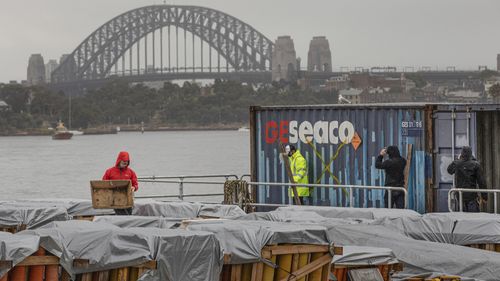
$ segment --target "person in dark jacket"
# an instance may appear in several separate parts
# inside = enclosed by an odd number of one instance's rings
[[[397,146],[389,146],[389,147],[382,149],[379,155],[376,160],[375,167],[378,169],[383,169],[386,174],[385,182],[385,186],[394,187],[404,187],[405,185],[404,172],[406,164],[406,160],[400,154],[400,152]],[[391,202],[393,206],[400,209],[404,208],[404,191],[391,191]],[[386,191],[384,196],[385,206],[389,207],[388,200],[388,192]],[[384,162],[384,157],[388,154],[388,158]]]
[[[467,146],[464,146],[458,159],[452,162],[447,169],[448,173],[455,176],[455,188],[474,189],[478,188],[485,189],[486,185],[479,162],[473,157],[471,148]],[[463,212],[478,212],[480,211],[477,193],[468,192],[463,194]],[[480,196],[485,200],[487,199],[485,192]]]

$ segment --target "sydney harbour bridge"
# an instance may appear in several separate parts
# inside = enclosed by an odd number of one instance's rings
[[[90,34],[52,73],[52,84],[87,85],[118,76],[126,77],[128,81],[146,81],[180,79],[207,79],[236,77],[242,80],[265,81],[271,79],[271,56],[273,48],[273,42],[247,23],[225,13],[204,7],[186,6],[156,5],[131,10],[112,19]]]
[[[131,10],[111,19],[92,33],[70,54],[64,60],[51,74],[51,86],[61,89],[89,88],[99,86],[113,78],[120,77],[130,82],[139,82],[184,79],[225,79],[252,82],[272,82],[272,59],[274,44],[270,39],[248,24],[232,16],[220,11],[208,8],[195,6],[161,5],[154,5]],[[304,73],[305,78],[325,79],[340,73],[334,73],[329,70]],[[470,73],[442,73],[438,75],[470,75]]]

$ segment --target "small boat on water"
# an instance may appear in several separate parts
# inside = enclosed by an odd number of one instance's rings
[[[73,133],[67,130],[67,129],[61,121],[59,121],[57,127],[55,128],[55,132],[52,136],[52,139],[57,140],[64,140],[71,139],[73,135]]]

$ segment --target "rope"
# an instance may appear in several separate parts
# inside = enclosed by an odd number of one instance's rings
[[[246,204],[253,203],[252,197],[250,192],[248,186],[247,182],[243,180],[227,180],[224,185],[224,204],[237,204],[247,213],[251,211],[251,207]]]

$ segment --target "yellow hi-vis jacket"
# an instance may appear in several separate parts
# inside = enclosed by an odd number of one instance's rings
[[[301,154],[298,150],[290,157],[290,166],[294,181],[296,183],[309,184],[308,178],[307,163],[305,158]],[[308,197],[310,193],[309,192],[309,187],[303,187],[297,186],[297,192],[299,197]],[[289,196],[294,197],[292,188],[289,188]]]

